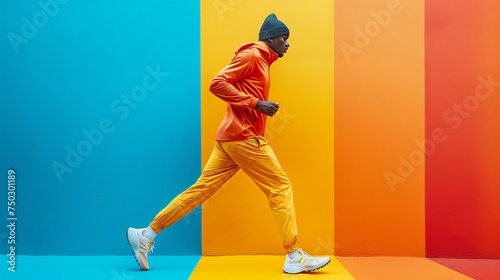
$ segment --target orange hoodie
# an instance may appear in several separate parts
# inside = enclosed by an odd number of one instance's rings
[[[278,55],[263,42],[243,44],[237,49],[235,55],[230,64],[223,68],[212,81],[210,87],[210,91],[218,97],[228,103],[226,113],[220,125],[216,135],[216,141],[226,141],[243,140],[258,136],[264,136],[267,116],[255,110],[254,108],[259,100],[268,100],[270,84],[270,67],[272,63],[278,59]]]

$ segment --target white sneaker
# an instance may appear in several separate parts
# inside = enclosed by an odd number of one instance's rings
[[[128,241],[134,252],[134,256],[139,266],[142,270],[149,270],[148,259],[148,253],[153,251],[153,245],[154,241],[152,241],[141,235],[144,229],[137,229],[129,227],[127,231],[127,237]]]
[[[295,274],[303,272],[308,272],[312,271],[317,270],[327,265],[330,261],[330,257],[313,257],[306,253],[301,250],[303,249],[298,249],[298,254],[295,258],[291,259],[287,254],[283,269],[284,272],[290,274]]]

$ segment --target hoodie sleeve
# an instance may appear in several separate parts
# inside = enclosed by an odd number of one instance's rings
[[[230,64],[223,68],[211,82],[209,90],[218,97],[228,103],[239,107],[254,108],[258,102],[259,99],[247,93],[238,90],[234,85],[238,81],[244,78],[252,73],[256,58],[256,54],[253,51],[249,50],[240,52],[234,57]]]

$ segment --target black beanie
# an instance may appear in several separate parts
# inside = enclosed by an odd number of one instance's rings
[[[259,40],[263,40],[271,38],[273,38],[284,35],[289,35],[289,30],[286,25],[282,22],[278,20],[275,14],[269,14],[271,15],[267,16],[260,30],[259,36]]]

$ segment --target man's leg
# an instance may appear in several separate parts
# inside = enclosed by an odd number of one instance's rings
[[[327,265],[330,261],[330,257],[312,257],[298,248],[297,241],[298,234],[293,199],[293,193],[291,184],[287,176],[281,167],[277,158],[272,149],[263,137],[234,142],[225,142],[221,144],[225,150],[247,175],[249,175],[256,184],[266,195],[272,212],[281,234],[283,242],[283,246],[287,254],[283,270],[284,272],[292,274],[316,270]]]
[[[238,166],[222,148],[220,143],[216,142],[211,155],[201,175],[196,183],[173,199],[165,208],[158,213],[147,229],[140,229],[128,228],[127,235],[130,244],[134,250],[136,261],[143,270],[149,270],[148,259],[148,254],[152,246],[154,237],[162,230],[175,223],[199,205],[211,197],[239,170]]]
[[[281,167],[272,149],[263,138],[261,139],[253,138],[242,141],[228,142],[223,142],[222,145],[226,151],[240,167],[257,185],[265,194],[268,198],[268,202],[282,237],[284,250],[288,253],[298,250],[297,241],[298,234],[293,199],[293,192],[291,184],[287,176]]]
[[[220,143],[216,142],[214,149],[200,177],[196,183],[173,199],[164,209],[159,212],[150,225],[153,230],[157,233],[173,224],[190,212],[199,205],[215,194],[239,169],[238,165],[230,157],[221,147]]]

